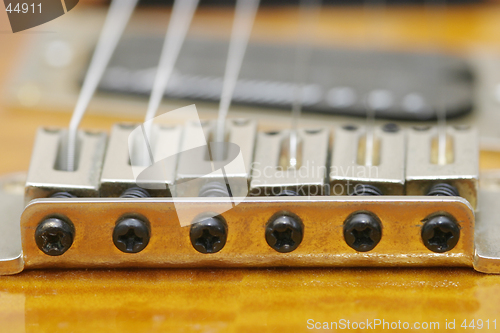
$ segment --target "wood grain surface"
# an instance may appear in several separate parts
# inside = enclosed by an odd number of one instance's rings
[[[500,331],[500,276],[487,275],[475,272],[471,269],[222,269],[64,270],[37,270],[24,272],[15,276],[0,277],[0,332],[257,332],[293,332],[308,331],[308,320],[324,322],[364,322],[378,319],[390,322],[439,322],[440,330],[444,330],[446,322],[455,321],[456,331],[466,331],[460,326],[465,321],[482,319],[484,326],[489,319],[491,332],[494,319]],[[36,127],[43,125],[66,127],[71,114],[65,113],[10,110],[3,107],[0,101],[0,173],[27,170]],[[498,50],[500,38],[500,11],[498,6],[486,5],[449,8],[446,18],[448,27],[442,37],[449,49],[463,51],[476,45]],[[412,47],[425,44],[423,35],[422,9],[395,8],[388,11],[392,21],[403,22],[403,30],[386,30],[386,42],[400,40]],[[13,64],[22,53],[22,46],[28,33],[12,35],[2,8],[0,22],[0,84],[5,85]],[[328,24],[341,23],[351,28],[351,39],[348,34],[337,34],[336,41],[348,43],[364,26],[360,19],[366,14],[359,7],[343,8],[338,12],[332,9],[322,17],[322,35],[329,39]],[[260,26],[287,36],[287,28],[293,16],[284,10],[269,9],[259,14]],[[121,119],[90,114],[84,121],[83,127],[108,130],[112,124]],[[500,158],[496,152],[483,152],[481,156],[481,168],[500,168]],[[213,20],[213,11],[199,14]],[[221,15],[228,19],[229,12],[224,11]]]

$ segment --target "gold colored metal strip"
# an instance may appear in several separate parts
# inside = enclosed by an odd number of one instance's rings
[[[195,250],[190,241],[190,226],[181,227],[176,213],[181,213],[194,219],[201,214],[216,210],[219,205],[227,205],[229,198],[176,198],[163,198],[121,199],[117,198],[39,199],[32,201],[25,209],[21,218],[22,242],[26,268],[65,267],[238,267],[293,266],[307,267],[326,266],[472,266],[474,246],[474,213],[466,199],[455,197],[418,197],[404,196],[358,197],[337,196],[333,197],[248,197],[240,204],[222,214],[227,224],[227,243],[218,253],[203,254]],[[39,223],[49,216],[63,216],[71,221],[75,229],[73,245],[61,256],[50,256],[43,253],[35,244],[35,231]],[[343,233],[343,222],[353,213],[359,211],[369,212],[377,217],[382,225],[382,236],[378,245],[369,252],[358,252],[346,244]],[[304,226],[302,242],[293,252],[279,253],[266,243],[265,230],[269,219],[279,212],[288,212],[300,218]],[[421,231],[426,218],[437,213],[444,213],[454,217],[460,229],[460,237],[455,247],[448,252],[436,253],[427,249],[422,240]],[[147,246],[140,253],[122,253],[113,243],[112,236],[117,220],[128,214],[141,216],[149,220],[151,237]]]

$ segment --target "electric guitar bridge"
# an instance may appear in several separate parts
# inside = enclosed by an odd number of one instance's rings
[[[64,170],[64,146],[67,130],[42,128],[37,133],[29,173],[8,176],[2,179],[0,270],[2,274],[14,274],[29,268],[166,267],[256,267],[279,266],[313,267],[396,266],[467,266],[486,273],[500,273],[500,252],[496,202],[500,195],[493,187],[494,179],[485,179],[484,189],[479,190],[477,130],[466,126],[450,126],[446,128],[446,152],[444,161],[439,161],[437,144],[438,128],[429,126],[404,128],[394,124],[374,127],[373,164],[365,164],[367,128],[355,125],[299,130],[298,163],[293,168],[287,164],[289,151],[289,131],[261,131],[253,120],[231,119],[226,122],[227,136],[218,158],[213,143],[199,146],[198,133],[211,139],[216,125],[210,121],[173,126],[155,125],[149,142],[151,158],[146,164],[135,163],[142,158],[134,155],[132,147],[145,139],[133,135],[142,127],[137,124],[116,124],[109,134],[85,131],[78,132],[77,166],[73,172]]]

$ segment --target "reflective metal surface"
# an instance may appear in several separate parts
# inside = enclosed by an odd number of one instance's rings
[[[479,148],[477,132],[475,128],[467,126],[457,126],[447,127],[446,131],[448,144],[446,151],[448,162],[443,165],[437,163],[433,163],[433,156],[436,152],[435,144],[438,136],[438,129],[430,126],[413,127],[408,130],[408,137],[406,171],[406,195],[426,195],[432,185],[443,182],[454,186],[458,191],[460,195],[469,201],[474,208],[477,206],[477,198],[479,171]]]
[[[23,270],[24,264],[22,255],[21,230],[19,220],[24,207],[23,203],[24,185],[26,178],[26,173],[17,173],[3,176],[0,180],[0,271],[0,275],[6,275],[15,274]]]
[[[274,132],[259,132],[252,173],[252,180],[250,184],[250,194],[257,196],[276,196],[291,191],[299,195],[310,196],[323,195],[328,194],[326,187],[327,162],[330,134],[328,129],[321,128],[312,130],[304,129],[298,129],[298,163],[296,167],[289,166],[290,157],[288,153],[290,140],[288,131]]]
[[[76,160],[76,171],[70,172],[64,170],[64,151],[66,130],[40,128],[37,133],[32,155],[26,183],[25,198],[26,203],[35,198],[39,198],[48,197],[57,192],[66,191],[76,196],[83,197],[94,197],[98,196],[100,177],[106,144],[106,136],[104,133],[80,131],[78,135],[77,153]]]
[[[89,198],[67,199],[39,199],[31,202],[26,208],[21,218],[22,236],[25,263],[27,268],[59,267],[63,268],[92,267],[232,267],[307,266],[311,267],[340,266],[471,266],[473,254],[473,234],[474,218],[472,209],[465,199],[457,197],[406,197],[402,196],[364,197],[334,197],[275,197],[248,197],[232,209],[222,214],[228,226],[227,243],[218,253],[201,254],[192,247],[190,239],[190,228],[181,227],[177,218],[176,210],[195,219],[201,215],[227,203],[230,198],[177,198],[174,205],[172,198],[120,199]],[[35,243],[34,233],[37,226],[45,217],[54,214],[65,216],[75,226],[75,237],[72,247],[61,256],[51,257],[40,251]],[[445,253],[434,253],[425,248],[420,235],[424,219],[435,212],[445,212],[453,216],[461,226],[461,237],[455,248]],[[359,211],[369,211],[380,219],[382,226],[382,240],[371,252],[358,252],[347,245],[343,236],[343,223],[350,214]],[[288,253],[278,253],[265,242],[265,226],[270,217],[281,211],[293,213],[301,219],[304,225],[303,240],[297,249]],[[122,216],[133,213],[147,218],[151,227],[151,236],[148,246],[139,253],[125,254],[114,246],[112,236],[116,221]]]
[[[479,197],[479,203],[478,212],[476,216],[475,235],[475,243],[474,268],[479,271],[485,273],[493,273],[500,274],[500,191],[491,188],[487,189],[480,188]]]
[[[119,197],[126,189],[137,186],[137,181],[132,168],[140,168],[140,166],[132,166],[130,162],[129,143],[129,137],[138,124],[115,124],[112,129],[103,167],[101,178],[100,197]],[[153,137],[155,140],[151,144],[152,153],[155,161],[161,161],[162,172],[158,172],[159,179],[151,179],[151,181],[156,181],[161,182],[157,189],[147,189],[156,196],[163,196],[167,197],[171,196],[170,190],[170,186],[174,183],[182,130],[181,126],[171,126],[155,125],[153,128]],[[169,158],[162,159],[165,155]]]
[[[381,190],[382,194],[389,195],[404,195],[405,171],[405,131],[393,123],[393,128],[379,127],[374,127],[373,162],[368,164],[364,161],[366,146],[366,128],[362,126],[347,125],[335,128],[330,170],[329,174],[331,189],[331,194],[340,195],[350,194],[357,184],[367,184],[375,186]]]
[[[185,185],[176,186],[174,195],[182,197],[194,197],[198,196],[203,186],[212,182],[230,186],[232,196],[239,197],[246,196],[248,192],[248,184],[254,151],[257,126],[257,121],[246,119],[231,119],[226,122],[226,135],[225,144],[218,145],[215,141],[215,121],[208,121],[203,123],[203,133],[199,133],[198,125],[191,122],[185,123],[180,157],[177,170],[177,183],[185,183]],[[229,153],[220,151],[229,148],[234,148]],[[224,156],[215,156],[217,152],[222,152]],[[211,152],[204,148],[208,143]]]

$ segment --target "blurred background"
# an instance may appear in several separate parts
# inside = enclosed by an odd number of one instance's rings
[[[305,66],[302,126],[326,125],[341,122],[364,122],[371,104],[378,122],[395,121],[409,124],[437,122],[439,112],[444,112],[448,122],[476,124],[480,129],[482,149],[500,149],[497,126],[500,122],[500,9],[498,1],[379,1],[375,0],[357,1],[324,0],[320,11],[306,35],[311,56]],[[38,118],[37,125],[67,126],[109,5],[107,1],[81,0],[76,7],[61,17],[40,26],[14,34],[10,32],[6,12],[0,12],[0,72],[1,78],[0,105],[3,117],[10,116],[20,121]],[[262,0],[255,22],[234,95],[229,117],[255,117],[262,127],[277,128],[288,127],[293,99],[295,53],[304,41],[300,39],[301,29],[298,0]],[[127,27],[100,83],[98,90],[89,107],[89,114],[82,126],[106,126],[117,120],[141,120],[144,116],[170,15],[172,0],[142,0]],[[202,0],[193,20],[160,109],[160,113],[194,103],[203,118],[216,118],[234,12],[234,0]],[[94,122],[95,117],[107,120]]]

